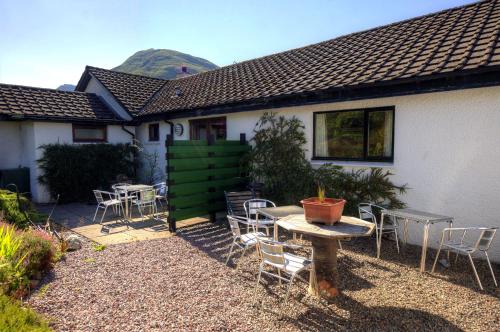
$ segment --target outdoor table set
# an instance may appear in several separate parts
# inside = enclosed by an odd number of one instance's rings
[[[378,226],[372,222],[353,217],[343,216],[340,221],[332,225],[327,225],[307,222],[303,208],[293,205],[287,206],[257,208],[255,218],[258,229],[260,216],[267,221],[272,220],[274,224],[274,241],[278,241],[279,227],[292,232],[295,240],[295,234],[301,234],[310,239],[312,247],[312,267],[309,280],[309,293],[314,295],[328,298],[336,296],[338,292],[337,253],[339,240],[370,236]],[[447,223],[451,229],[453,222],[453,217],[446,216],[410,209],[382,209],[379,228],[383,228],[385,218],[397,218],[404,221],[403,234],[403,243],[406,244],[408,237],[408,222],[422,223],[424,228],[420,266],[420,271],[424,272],[431,225],[438,223]],[[377,258],[380,258],[382,232],[378,232],[377,237]]]

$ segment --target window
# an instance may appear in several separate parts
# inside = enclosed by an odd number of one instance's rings
[[[107,138],[107,127],[104,125],[79,125],[73,124],[73,142],[106,142]]]
[[[336,160],[381,161],[393,161],[394,112],[394,107],[386,107],[382,108],[362,109],[325,112],[320,112],[314,113],[314,155],[313,159]]]
[[[153,124],[149,124],[149,141],[159,141],[159,124],[157,123]]]
[[[190,136],[192,140],[208,140],[209,136],[213,135],[215,139],[221,140],[226,139],[226,117],[219,117],[217,118],[209,118],[197,120],[190,120]]]

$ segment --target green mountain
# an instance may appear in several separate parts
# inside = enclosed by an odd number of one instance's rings
[[[154,77],[165,79],[174,79],[181,71],[181,67],[186,65],[188,74],[194,74],[218,68],[219,67],[208,60],[172,50],[164,49],[149,49],[136,52],[122,64],[117,67],[113,68],[113,70],[134,74],[144,75]]]

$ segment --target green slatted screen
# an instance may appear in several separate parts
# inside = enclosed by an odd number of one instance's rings
[[[210,141],[205,140],[183,141],[173,141],[169,134],[166,144],[167,148],[167,157],[169,222],[171,230],[175,231],[175,225],[176,221],[210,214],[213,219],[216,212],[225,210],[225,202],[224,191],[235,190],[245,187],[248,178],[243,177],[241,165],[242,156],[250,150],[243,133],[239,141],[220,140]]]

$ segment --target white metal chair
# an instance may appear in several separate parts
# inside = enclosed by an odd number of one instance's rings
[[[136,198],[132,199],[132,206],[136,206],[140,213],[142,219],[144,222],[144,210],[149,208],[149,212],[153,214],[153,216],[158,213],[156,202],[156,192],[153,188],[139,191],[135,194]]]
[[[259,232],[248,233],[242,234],[240,228],[239,223],[248,225],[248,222],[246,218],[237,216],[229,216],[228,214],[227,218],[229,223],[233,238],[233,242],[232,243],[226,260],[226,264],[228,263],[230,258],[233,253],[234,246],[236,246],[243,250],[242,254],[240,259],[244,257],[247,249],[257,245],[257,236],[265,236],[263,233]]]
[[[296,277],[307,283],[307,281],[298,274],[301,272],[307,270],[311,271],[313,264],[312,260],[301,256],[291,254],[284,251],[285,246],[286,247],[294,249],[302,247],[258,237],[258,245],[262,259],[261,263],[259,267],[259,272],[254,293],[254,303],[256,302],[258,285],[259,285],[262,273],[273,277],[278,278],[279,282],[284,281],[289,283],[285,297],[284,304],[287,301],[291,286]],[[267,266],[277,269],[277,273],[270,272],[264,268]]]
[[[123,208],[120,200],[116,193],[98,190],[93,190],[96,199],[98,204],[96,210],[93,220],[94,223],[100,208],[104,210],[100,220],[101,225],[107,210],[110,206],[114,208],[116,213],[120,214],[120,211],[123,212]],[[103,198],[107,195],[108,199]]]
[[[266,218],[260,215],[257,220],[257,210],[260,208],[272,207],[276,207],[275,203],[269,200],[257,198],[254,199],[246,200],[243,204],[248,222],[247,227],[253,227],[255,232],[259,229],[265,229],[267,237],[269,234],[269,229],[274,229],[274,220]]]
[[[160,182],[153,185],[154,190],[155,188],[156,195],[156,197],[155,195],[157,201],[160,205],[161,208],[163,208],[162,200],[163,201],[167,202],[167,192],[168,188],[166,184],[166,182]]]
[[[396,218],[392,218],[388,220],[384,220],[383,228],[381,230],[380,224],[377,219],[374,213],[373,208],[374,207],[383,211],[385,208],[374,204],[368,203],[359,203],[358,207],[360,219],[374,223],[375,224],[376,242],[378,247],[382,244],[377,242],[381,241],[380,232],[385,233],[394,233],[397,250],[398,254],[400,252],[398,234],[398,230],[399,226],[398,222]]]
[[[487,253],[495,236],[496,232],[498,228],[494,227],[467,227],[465,228],[447,228],[443,229],[440,245],[433,265],[432,272],[434,272],[439,256],[441,249],[442,249],[456,253],[456,257],[457,259],[459,254],[467,255],[470,262],[477,281],[481,290],[483,290],[483,287],[474,264],[472,257],[473,254],[480,252],[484,253],[488,265],[494,282],[495,286],[498,287],[494,272]],[[472,241],[466,238],[468,231],[472,231],[479,235],[476,241]],[[460,239],[453,239],[453,233],[458,231],[462,231],[462,235]],[[448,233],[448,239],[444,239]]]

